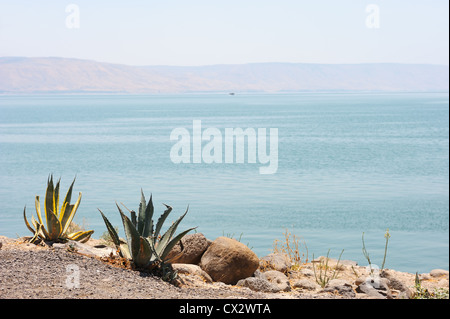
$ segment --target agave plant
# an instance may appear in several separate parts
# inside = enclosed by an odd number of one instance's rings
[[[35,197],[35,204],[38,221],[32,215],[31,219],[31,223],[34,227],[31,226],[26,217],[26,205],[23,212],[23,214],[25,223],[27,227],[34,235],[30,242],[34,242],[39,239],[51,241],[60,241],[73,240],[83,242],[87,242],[94,231],[93,230],[85,231],[79,231],[68,234],[68,230],[78,208],[81,200],[81,191],[75,204],[70,204],[75,178],[73,181],[65,197],[61,207],[59,207],[59,197],[60,179],[54,186],[52,174],[50,175],[47,184],[44,207],[45,215],[44,213],[45,220],[42,218],[39,195]]]
[[[171,261],[167,259],[169,253],[182,237],[195,228],[191,228],[180,233],[174,237],[174,235],[178,226],[188,211],[188,210],[172,224],[164,234],[160,236],[161,229],[166,219],[173,208],[165,204],[166,209],[158,220],[155,227],[153,219],[154,208],[151,195],[147,204],[145,198],[143,191],[141,189],[141,200],[138,214],[134,211],[130,211],[131,220],[122,210],[116,202],[116,205],[120,213],[126,237],[126,241],[120,239],[116,231],[103,212],[99,209],[111,238],[113,241],[121,256],[132,260],[135,265],[140,268],[148,268],[159,263],[165,263]]]

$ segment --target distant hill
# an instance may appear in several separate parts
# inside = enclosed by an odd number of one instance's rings
[[[105,63],[95,61],[53,57],[42,58],[2,57],[0,61],[0,93],[145,93],[224,92],[281,92],[316,91],[449,91],[449,67],[440,65],[390,64],[309,64],[287,63],[259,63],[236,65],[218,65],[189,67],[175,66],[133,66]]]

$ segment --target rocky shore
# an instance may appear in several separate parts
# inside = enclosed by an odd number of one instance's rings
[[[87,243],[69,242],[64,244],[38,245],[28,243],[25,238],[11,239],[0,235],[0,299],[58,299],[63,298],[86,299],[286,299],[406,299],[442,295],[448,299],[449,279],[449,271],[436,269],[417,276],[420,281],[420,292],[417,287],[416,275],[388,269],[378,272],[371,272],[369,268],[358,266],[356,262],[345,260],[339,261],[320,257],[310,262],[294,266],[285,255],[273,253],[260,259],[245,245],[233,239],[220,237],[212,241],[207,239],[200,233],[185,236],[172,252],[172,268],[178,272],[178,280],[174,283],[169,283],[148,272],[136,270],[115,256],[115,249],[97,240],[91,239]]]

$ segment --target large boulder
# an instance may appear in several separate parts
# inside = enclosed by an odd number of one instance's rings
[[[254,272],[258,269],[259,263],[259,259],[255,253],[245,245],[233,239],[225,237],[219,237],[212,242],[202,257],[200,263],[200,267],[209,274],[214,281],[219,281],[228,284],[235,284],[240,280],[252,276]]]
[[[185,235],[175,246],[171,251],[167,257],[171,263],[190,264],[198,264],[200,261],[203,254],[206,250],[210,243],[202,233],[196,233],[194,234]]]

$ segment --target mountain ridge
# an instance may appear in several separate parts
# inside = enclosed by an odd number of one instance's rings
[[[6,94],[37,93],[153,93],[258,92],[347,91],[449,91],[449,67],[444,65],[424,64],[377,63],[339,64],[273,62],[240,64],[220,64],[200,66],[136,66],[62,57],[0,57],[0,93]]]

